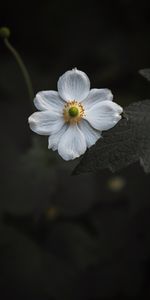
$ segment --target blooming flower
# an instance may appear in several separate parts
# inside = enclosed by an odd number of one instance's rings
[[[110,90],[105,88],[103,89],[90,89],[90,83],[89,79],[85,73],[76,69],[65,72],[58,80],[58,91],[42,91],[37,94],[34,100],[34,104],[39,111],[32,114],[28,119],[30,127],[33,131],[41,135],[48,135],[48,148],[54,150],[58,150],[59,155],[65,160],[69,160],[77,158],[85,152],[87,148],[91,147],[102,135],[102,131],[114,127],[121,118],[121,114],[123,110],[118,104],[112,102],[113,96]]]

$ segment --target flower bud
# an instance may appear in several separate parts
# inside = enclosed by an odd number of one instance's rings
[[[10,29],[7,27],[1,27],[0,30],[0,37],[3,38],[9,38],[10,36]]]

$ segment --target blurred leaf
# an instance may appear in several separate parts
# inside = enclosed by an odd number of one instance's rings
[[[108,131],[103,133],[103,139],[98,140],[96,144],[88,150],[79,164],[74,170],[74,174],[79,174],[83,172],[90,172],[98,170],[107,168],[114,172],[135,162],[140,160],[145,172],[150,172],[150,100],[143,100],[145,101],[136,102],[130,105],[124,109],[124,113],[125,117],[112,129]]]
[[[65,222],[59,222],[54,225],[47,237],[46,243],[46,247],[54,254],[60,257],[70,265],[76,270],[83,271],[87,267],[91,265],[96,264],[98,260],[100,255],[99,250],[98,243],[97,239],[90,234],[87,229],[82,226],[84,225],[79,223],[70,221],[69,223],[64,221]]]
[[[141,75],[149,81],[150,81],[150,69],[148,68],[144,69],[139,70],[139,74]]]
[[[52,299],[71,299],[67,296],[71,293],[71,288],[77,275],[77,269],[70,264],[69,264],[60,257],[54,253],[35,243],[23,235],[8,226],[0,225],[0,232],[1,236],[0,245],[0,266],[1,264],[0,273],[0,288],[6,294],[9,286],[9,292],[14,295],[15,299],[21,299],[23,295],[23,299],[35,299],[39,300]],[[33,296],[30,298],[31,294]],[[15,297],[16,295],[19,297]]]
[[[51,200],[51,196],[56,189],[57,181],[57,166],[58,164],[53,152],[48,151],[48,149],[43,146],[44,139],[34,137],[32,143],[31,147],[24,153],[22,155],[18,155],[15,166],[13,167],[12,172],[13,175],[10,181],[9,177],[7,180],[8,191],[10,195],[5,202],[4,210],[11,213],[20,214],[32,213],[33,212],[37,215],[43,212],[46,208],[50,206]]]

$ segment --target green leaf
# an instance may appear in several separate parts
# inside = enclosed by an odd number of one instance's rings
[[[75,169],[73,173],[75,174],[79,174],[83,172],[93,172],[102,169],[109,169],[114,172],[123,168],[139,160],[145,171],[146,172],[150,172],[150,100],[145,100],[140,102],[136,102],[130,105],[124,109],[124,116],[118,124],[112,129],[103,133],[103,138],[99,139],[96,144],[89,149],[85,154],[80,162]]]
[[[141,75],[149,81],[150,81],[150,68],[145,68],[147,69],[143,69],[139,70],[139,74]]]

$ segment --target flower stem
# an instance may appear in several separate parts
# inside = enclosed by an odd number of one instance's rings
[[[3,40],[5,45],[12,54],[14,57],[19,66],[25,81],[30,99],[33,106],[33,100],[34,94],[31,80],[29,74],[25,65],[20,55],[17,51],[11,44],[9,41],[9,38],[11,33],[9,28],[7,27],[0,27],[0,36]]]
[[[5,37],[4,40],[5,46],[7,47],[14,57],[20,68],[26,84],[30,100],[32,101],[32,105],[33,104],[33,100],[34,94],[31,80],[29,74],[25,65],[20,55],[16,50],[11,44],[8,39],[8,38]]]

